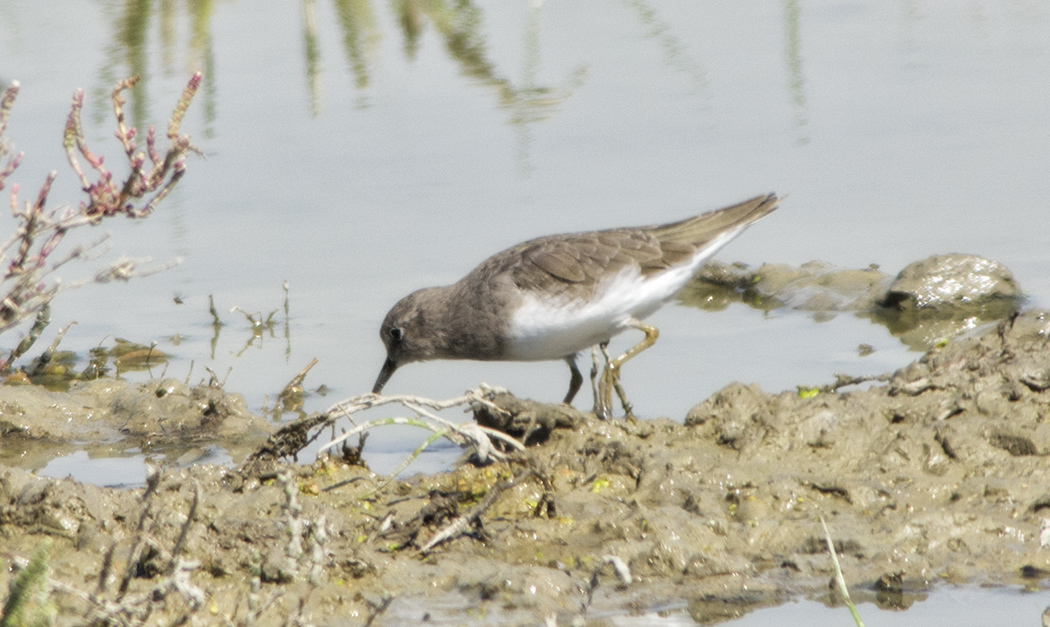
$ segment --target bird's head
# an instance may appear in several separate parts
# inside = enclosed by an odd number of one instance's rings
[[[442,357],[440,328],[428,323],[434,316],[434,309],[439,303],[438,297],[440,288],[425,288],[410,294],[397,303],[387,314],[380,328],[380,337],[387,351],[387,356],[374,386],[373,393],[378,394],[392,375],[400,366],[413,362]]]

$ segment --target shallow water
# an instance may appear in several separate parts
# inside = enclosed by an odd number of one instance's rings
[[[873,603],[857,603],[857,610],[867,627],[889,627],[922,625],[926,627],[988,627],[1006,625],[1038,625],[1042,615],[1050,603],[1050,593],[1043,591],[1031,593],[1012,589],[946,588],[934,591],[921,600],[910,605],[906,611],[878,607]],[[814,601],[800,601],[772,608],[756,610],[740,618],[720,623],[723,627],[760,627],[770,625],[792,626],[825,625],[854,625],[853,619],[846,606],[830,607]],[[619,627],[647,625],[684,626],[698,624],[683,610],[627,617],[612,617],[605,620],[604,625]]]
[[[900,627],[921,625],[925,627],[995,627],[1009,625],[1039,625],[1042,614],[1050,605],[1050,591],[1031,592],[1010,588],[951,587],[938,589],[911,599],[906,610],[878,606],[871,602],[857,602],[857,610],[867,627]],[[724,627],[762,627],[774,625],[786,627],[821,625],[851,626],[855,624],[846,606],[830,606],[813,600],[800,600],[775,607],[753,610],[740,617],[714,623]],[[383,616],[390,624],[415,625],[460,625],[465,612],[475,609],[464,606],[454,598],[427,599],[426,619],[422,619],[423,612],[411,603],[395,601]],[[639,627],[643,626],[684,627],[710,623],[697,622],[685,606],[675,606],[656,611],[628,615],[588,612],[586,625],[598,627]],[[510,615],[491,614],[478,616],[472,615],[473,624],[495,625],[517,623]],[[569,620],[560,620],[558,624],[568,624]]]
[[[867,627],[889,627],[911,625],[922,625],[928,627],[988,627],[1004,625],[1039,625],[1044,611],[1050,606],[1050,595],[1047,591],[1027,592],[1014,589],[946,588],[936,590],[920,601],[911,605],[904,611],[877,607],[874,603],[859,603],[856,608]],[[811,601],[803,601],[773,608],[758,610],[738,620],[721,623],[726,627],[757,627],[767,625],[853,625],[851,614],[846,607],[830,607]]]
[[[137,72],[144,77],[129,108],[133,123],[163,122],[192,70],[203,69],[207,79],[184,124],[207,157],[190,161],[188,175],[155,216],[140,222],[114,221],[111,258],[121,254],[184,262],[173,270],[125,285],[91,286],[60,295],[42,347],[70,320],[78,320],[61,345],[82,352],[117,335],[172,353],[166,374],[198,381],[209,366],[258,411],[314,356],[321,361],[306,378],[307,389],[329,388],[307,398],[306,411],[370,389],[384,354],[375,332],[386,310],[417,286],[453,282],[488,255],[534,235],[673,220],[772,190],[787,196],[781,209],[720,252],[724,261],[798,263],[817,258],[845,268],[878,263],[889,273],[932,253],[960,251],[997,259],[1013,270],[1034,304],[1050,304],[1050,232],[1045,221],[1050,165],[1050,9],[1038,3],[846,3],[541,2],[483,5],[303,1],[297,4],[264,1],[215,3],[68,2],[59,16],[30,2],[6,2],[0,10],[0,80],[23,83],[8,134],[27,158],[13,178],[29,197],[50,168],[61,172],[50,205],[79,199],[60,144],[69,96],[78,85],[89,93],[84,122],[89,140],[118,163],[107,96],[116,79]],[[762,313],[737,304],[719,313],[669,306],[650,319],[662,330],[660,342],[625,368],[625,382],[640,415],[682,417],[692,405],[734,380],[759,383],[768,391],[829,382],[834,372],[876,373],[902,366],[914,356],[883,328],[847,314],[822,323],[797,312]],[[415,364],[397,372],[386,391],[448,398],[484,380],[542,400],[560,399],[568,382],[563,363],[485,364]],[[377,433],[369,442],[374,469],[388,470],[423,439],[400,432]],[[276,327],[257,337],[234,307],[276,316]],[[226,325],[216,334],[207,308],[210,294]],[[98,264],[68,269],[67,281],[92,274]],[[877,349],[861,358],[860,343]]]

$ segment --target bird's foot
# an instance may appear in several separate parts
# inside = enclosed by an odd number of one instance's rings
[[[604,399],[604,394],[600,392],[594,403],[593,412],[600,420],[610,420],[614,417],[613,414],[611,399]]]
[[[603,420],[611,420],[613,417],[612,387],[610,368],[606,366],[597,387],[595,401],[594,412],[597,417]]]
[[[637,423],[637,419],[633,413],[633,405],[628,402],[623,402],[624,413],[625,411],[624,417],[625,421],[632,423],[632,424]]]
[[[627,398],[619,377],[619,369],[612,365],[607,365],[603,372],[601,379],[596,391],[594,413],[603,420],[609,420],[613,418],[613,391],[615,390],[625,414],[624,418],[633,423],[637,420],[633,413],[633,406]]]

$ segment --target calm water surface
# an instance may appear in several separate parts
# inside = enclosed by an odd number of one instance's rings
[[[61,345],[81,352],[116,335],[173,353],[167,375],[198,381],[210,366],[257,411],[315,356],[320,360],[306,381],[309,388],[328,386],[328,395],[307,398],[307,411],[370,389],[384,355],[375,331],[387,308],[415,287],[453,282],[488,255],[526,238],[553,233],[674,220],[771,190],[787,195],[783,208],[721,252],[723,261],[799,263],[817,258],[845,268],[877,263],[889,273],[930,254],[957,251],[992,257],[1012,268],[1035,305],[1050,305],[1050,80],[1050,5],[1038,2],[799,2],[459,2],[277,1],[177,2],[66,1],[57,8],[25,0],[0,3],[0,81],[21,80],[22,89],[8,133],[27,159],[12,179],[31,195],[51,168],[61,172],[51,203],[78,201],[76,184],[64,161],[61,134],[71,92],[81,86],[89,93],[84,125],[94,147],[117,161],[107,95],[117,78],[141,73],[130,109],[134,123],[164,122],[188,76],[200,68],[207,76],[185,126],[205,153],[157,214],[145,222],[112,222],[112,254],[184,261],[173,270],[126,285],[90,287],[61,295],[42,345],[71,320],[78,320]],[[760,313],[739,305],[714,313],[673,305],[653,316],[662,340],[625,369],[625,382],[641,415],[682,417],[690,407],[733,380],[759,383],[768,391],[829,382],[834,372],[877,373],[899,367],[914,357],[883,328],[846,314],[821,323],[796,311]],[[568,379],[561,363],[521,364],[415,364],[398,372],[386,391],[450,398],[484,380],[545,401],[561,399]],[[867,611],[867,624],[1038,624],[1045,597],[968,592],[900,614]],[[140,475],[142,454],[130,449],[111,459],[60,458],[41,472],[122,484]],[[754,613],[735,624],[850,624],[846,611],[807,604]],[[385,431],[369,440],[373,468],[389,471],[422,439],[414,432]],[[265,315],[277,309],[275,329],[256,338],[235,306]],[[449,449],[429,455],[416,468],[438,468],[454,457]],[[216,336],[207,310],[211,294],[226,325]],[[96,265],[69,269],[68,281],[93,274]],[[862,359],[858,344],[877,349]]]
[[[1008,589],[951,589],[939,590],[912,604],[905,611],[878,608],[874,603],[859,603],[857,608],[866,627],[998,627],[1032,625],[1041,625],[1041,617],[1050,602],[1050,593],[1043,591],[1032,593]],[[771,625],[782,625],[788,627],[822,625],[849,626],[855,623],[846,607],[831,607],[812,601],[803,601],[771,608],[758,610],[739,619],[720,624],[724,627],[763,627]],[[682,616],[684,622],[632,622],[628,619],[610,623],[619,627],[638,625],[691,625],[695,623]]]
[[[112,222],[112,253],[184,262],[172,270],[127,285],[93,286],[62,294],[41,345],[70,320],[78,320],[61,345],[81,352],[116,335],[173,353],[167,375],[198,381],[209,366],[258,411],[313,357],[320,359],[305,383],[329,392],[307,398],[307,411],[370,390],[384,355],[376,330],[388,307],[416,287],[453,282],[488,255],[535,235],[674,220],[772,190],[787,195],[781,209],[723,250],[721,260],[799,264],[817,258],[845,268],[878,264],[890,273],[929,254],[957,251],[992,257],[1012,268],[1035,305],[1050,305],[1050,106],[1050,6],[1036,2],[653,2],[383,3],[366,1],[64,2],[60,12],[17,0],[0,4],[0,81],[21,80],[22,89],[8,133],[27,158],[13,178],[30,195],[51,168],[61,172],[51,204],[79,200],[60,142],[72,89],[83,86],[89,95],[84,124],[95,149],[118,161],[107,94],[118,77],[142,74],[130,108],[133,123],[164,122],[190,73],[200,68],[207,76],[185,124],[207,158],[190,160],[188,175],[156,215],[143,222]],[[877,373],[902,366],[915,356],[881,327],[846,314],[824,322],[791,310],[761,313],[739,305],[714,313],[682,306],[666,307],[651,319],[661,330],[660,342],[625,368],[625,382],[640,415],[682,417],[691,406],[732,381],[758,382],[766,391],[829,382],[834,372]],[[486,364],[465,362],[414,364],[398,372],[385,391],[449,398],[483,380],[541,400],[560,400],[568,381],[563,363]],[[389,431],[371,438],[374,468],[388,469],[422,439],[417,433]],[[265,315],[276,310],[276,327],[256,338],[235,306]],[[226,324],[216,336],[207,309],[210,294]],[[69,280],[91,275],[96,265],[68,269]],[[443,453],[421,466],[448,463]],[[860,358],[859,343],[877,350]]]

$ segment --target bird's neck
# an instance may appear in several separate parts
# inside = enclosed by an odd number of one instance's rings
[[[436,349],[447,359],[496,360],[503,358],[503,347],[505,343],[506,326],[499,314],[498,307],[490,299],[480,298],[477,292],[463,289],[459,284],[442,289],[441,294],[434,299],[432,313],[435,318],[427,323],[436,333]]]

